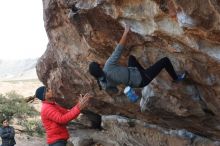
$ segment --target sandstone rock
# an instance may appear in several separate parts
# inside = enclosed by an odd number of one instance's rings
[[[93,144],[93,140],[91,139],[87,139],[83,138],[85,139],[78,137],[76,138],[74,138],[73,143],[74,146],[88,146]]]
[[[152,124],[148,124],[139,120],[131,119],[119,116],[103,116],[102,119],[103,131],[91,130],[87,131],[77,130],[74,131],[71,136],[71,141],[78,146],[74,141],[87,141],[88,139],[94,143],[92,144],[90,143],[91,146],[119,146],[123,145],[132,146],[161,146],[159,145],[168,146],[184,146],[188,145],[199,146],[216,146],[220,143],[217,141],[210,141],[209,139],[203,138],[199,136],[185,130],[186,129],[176,130],[171,130],[162,128]]]
[[[45,28],[49,38],[49,42],[46,51],[38,61],[37,68],[37,73],[39,78],[43,83],[56,90],[57,97],[64,95],[70,101],[75,100],[75,103],[69,102],[65,103],[65,106],[71,107],[76,103],[79,93],[92,92],[95,96],[88,110],[92,111],[99,114],[111,115],[113,114],[122,115],[158,125],[162,127],[176,129],[185,129],[190,132],[199,134],[215,140],[220,140],[219,115],[220,117],[220,54],[219,50],[220,44],[220,31],[219,22],[220,2],[212,0],[171,0],[167,1],[161,0],[89,0],[85,1],[81,0],[43,0]],[[88,74],[88,64],[92,61],[105,62],[112,52],[123,31],[124,24],[129,24],[131,27],[126,48],[121,58],[120,64],[126,65],[128,55],[131,54],[135,55],[144,67],[148,67],[161,58],[165,56],[169,57],[174,65],[175,69],[179,71],[185,70],[189,73],[188,80],[177,85],[173,83],[168,74],[164,71],[151,83],[155,97],[152,105],[150,111],[141,112],[139,102],[135,104],[130,103],[123,94],[111,95],[99,90],[95,80]],[[78,9],[77,13],[70,15],[73,6]],[[122,91],[124,86],[119,86]]]

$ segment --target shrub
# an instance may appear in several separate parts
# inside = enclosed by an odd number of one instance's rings
[[[38,111],[33,107],[28,104],[25,100],[25,98],[13,91],[10,92],[5,94],[6,95],[0,94],[0,121],[1,121],[5,118],[11,119],[16,118],[18,119],[18,124],[24,127],[24,131],[28,133],[26,134],[32,135],[36,133],[38,136],[42,136],[44,132],[42,125],[40,121],[41,120],[37,120],[34,118],[32,118],[36,120],[30,120],[30,117],[35,117],[40,115]]]
[[[32,136],[36,135],[37,136],[43,136],[45,132],[43,128],[42,124],[40,120],[35,120],[37,119],[31,120],[24,119],[20,121],[19,124],[25,128],[25,132],[29,135]]]
[[[19,118],[32,117],[38,115],[40,115],[39,114],[34,107],[31,106],[26,103],[23,97],[15,92],[14,91],[10,91],[12,92],[6,93],[6,95],[0,94],[0,122],[3,118],[7,118],[11,119],[13,117]]]

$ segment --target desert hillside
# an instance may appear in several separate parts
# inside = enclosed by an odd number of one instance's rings
[[[37,59],[25,59],[23,60],[0,60],[0,81],[15,80],[22,80],[33,79],[37,79],[36,70],[35,68],[36,66]]]
[[[23,60],[0,60],[0,81],[1,85],[0,89],[0,93],[4,94],[11,91],[14,91],[19,94],[25,96],[25,97],[34,95],[34,92],[37,87],[41,85],[41,83],[38,79],[36,72],[36,68],[37,59],[25,59]]]

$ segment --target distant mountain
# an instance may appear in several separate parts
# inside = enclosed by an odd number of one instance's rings
[[[33,79],[37,79],[36,69],[35,68],[37,61],[37,59],[26,59],[24,60],[0,60],[0,81],[11,80],[22,80]]]

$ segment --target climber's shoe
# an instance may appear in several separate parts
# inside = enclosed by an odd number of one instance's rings
[[[73,13],[78,13],[79,10],[74,4],[71,9]]]
[[[177,83],[185,80],[187,75],[187,72],[186,71],[177,75],[177,79],[173,81]]]

